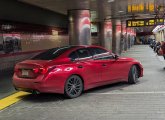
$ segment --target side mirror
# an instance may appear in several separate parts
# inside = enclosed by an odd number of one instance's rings
[[[74,62],[76,60],[74,58],[70,58],[70,61]]]
[[[70,58],[70,61],[74,62],[79,60],[78,59],[78,58],[73,59],[75,58]]]
[[[119,58],[119,55],[115,54],[114,57],[116,60]]]

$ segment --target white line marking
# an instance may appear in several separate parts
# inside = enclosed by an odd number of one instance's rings
[[[163,62],[164,60],[163,56],[157,56],[159,60],[159,61]]]
[[[136,94],[165,94],[165,91],[153,91],[149,92],[113,92],[99,93],[87,93],[90,94],[97,94],[95,95],[99,94],[103,94],[104,96],[104,94],[115,95],[123,95]]]

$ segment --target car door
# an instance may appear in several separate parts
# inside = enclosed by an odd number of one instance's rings
[[[115,58],[113,54],[109,54],[109,55],[101,57],[101,59],[103,67],[104,70],[103,70],[101,78],[102,78],[102,81],[119,81],[124,79],[125,78],[127,77],[125,75],[124,77],[126,70],[127,66],[126,62],[120,59],[121,58],[117,59]]]
[[[92,88],[93,83],[94,83],[100,80],[101,79],[100,76],[100,72],[98,71],[99,67],[98,69],[99,66],[97,64],[93,64],[92,61],[93,61],[92,56],[89,52],[88,49],[84,48],[80,48],[82,49],[79,49],[71,53],[70,56],[71,59],[77,59],[75,64],[76,64],[77,69],[78,73],[82,75],[83,79],[84,79],[86,84],[91,85]]]
[[[103,56],[97,57],[94,58],[95,62],[95,63],[100,64],[101,69],[100,67],[101,77],[100,82],[109,81],[110,80],[114,80],[115,78],[114,73],[115,75],[115,71],[113,71],[113,69],[115,66],[115,59],[111,58],[114,56],[104,55]]]
[[[109,80],[110,77],[109,76],[110,66],[109,68],[110,64],[109,61],[108,61],[105,59],[104,58],[105,56],[109,56],[110,52],[106,50],[99,48],[95,48],[93,47],[89,49],[90,51],[93,55],[93,61],[90,62],[94,65],[92,66],[97,66],[100,76],[101,79],[98,80],[97,83],[103,82],[104,81]]]
[[[119,59],[115,59],[114,54],[111,54],[113,53],[107,51],[100,48],[90,48],[93,49],[89,51],[93,51],[92,50],[96,52],[97,53],[95,53],[93,58],[94,58],[93,64],[97,65],[95,64],[97,64],[98,67],[99,65],[99,70],[101,75],[101,79],[98,82],[112,81],[119,80],[122,78],[123,78],[122,73],[124,69],[122,63]]]

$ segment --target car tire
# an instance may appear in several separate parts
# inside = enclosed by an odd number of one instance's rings
[[[128,83],[130,84],[134,84],[138,82],[138,70],[136,66],[134,64],[130,69],[128,77]]]
[[[75,98],[81,95],[83,90],[83,83],[82,79],[78,76],[77,75],[73,75],[69,77],[66,81],[64,91],[64,95],[68,98],[72,98],[70,99]]]

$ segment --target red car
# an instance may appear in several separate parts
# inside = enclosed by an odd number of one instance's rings
[[[50,49],[46,51],[41,53],[29,60],[26,60],[17,64],[16,64],[14,73],[13,78],[13,83],[17,91],[18,90],[41,93],[60,93],[65,95],[70,98],[74,98],[80,96],[83,91],[95,87],[118,82],[122,81],[126,81],[132,84],[137,82],[139,77],[143,77],[143,68],[141,64],[136,60],[132,58],[120,57],[101,47],[97,46],[69,46],[65,47],[62,47]]]

